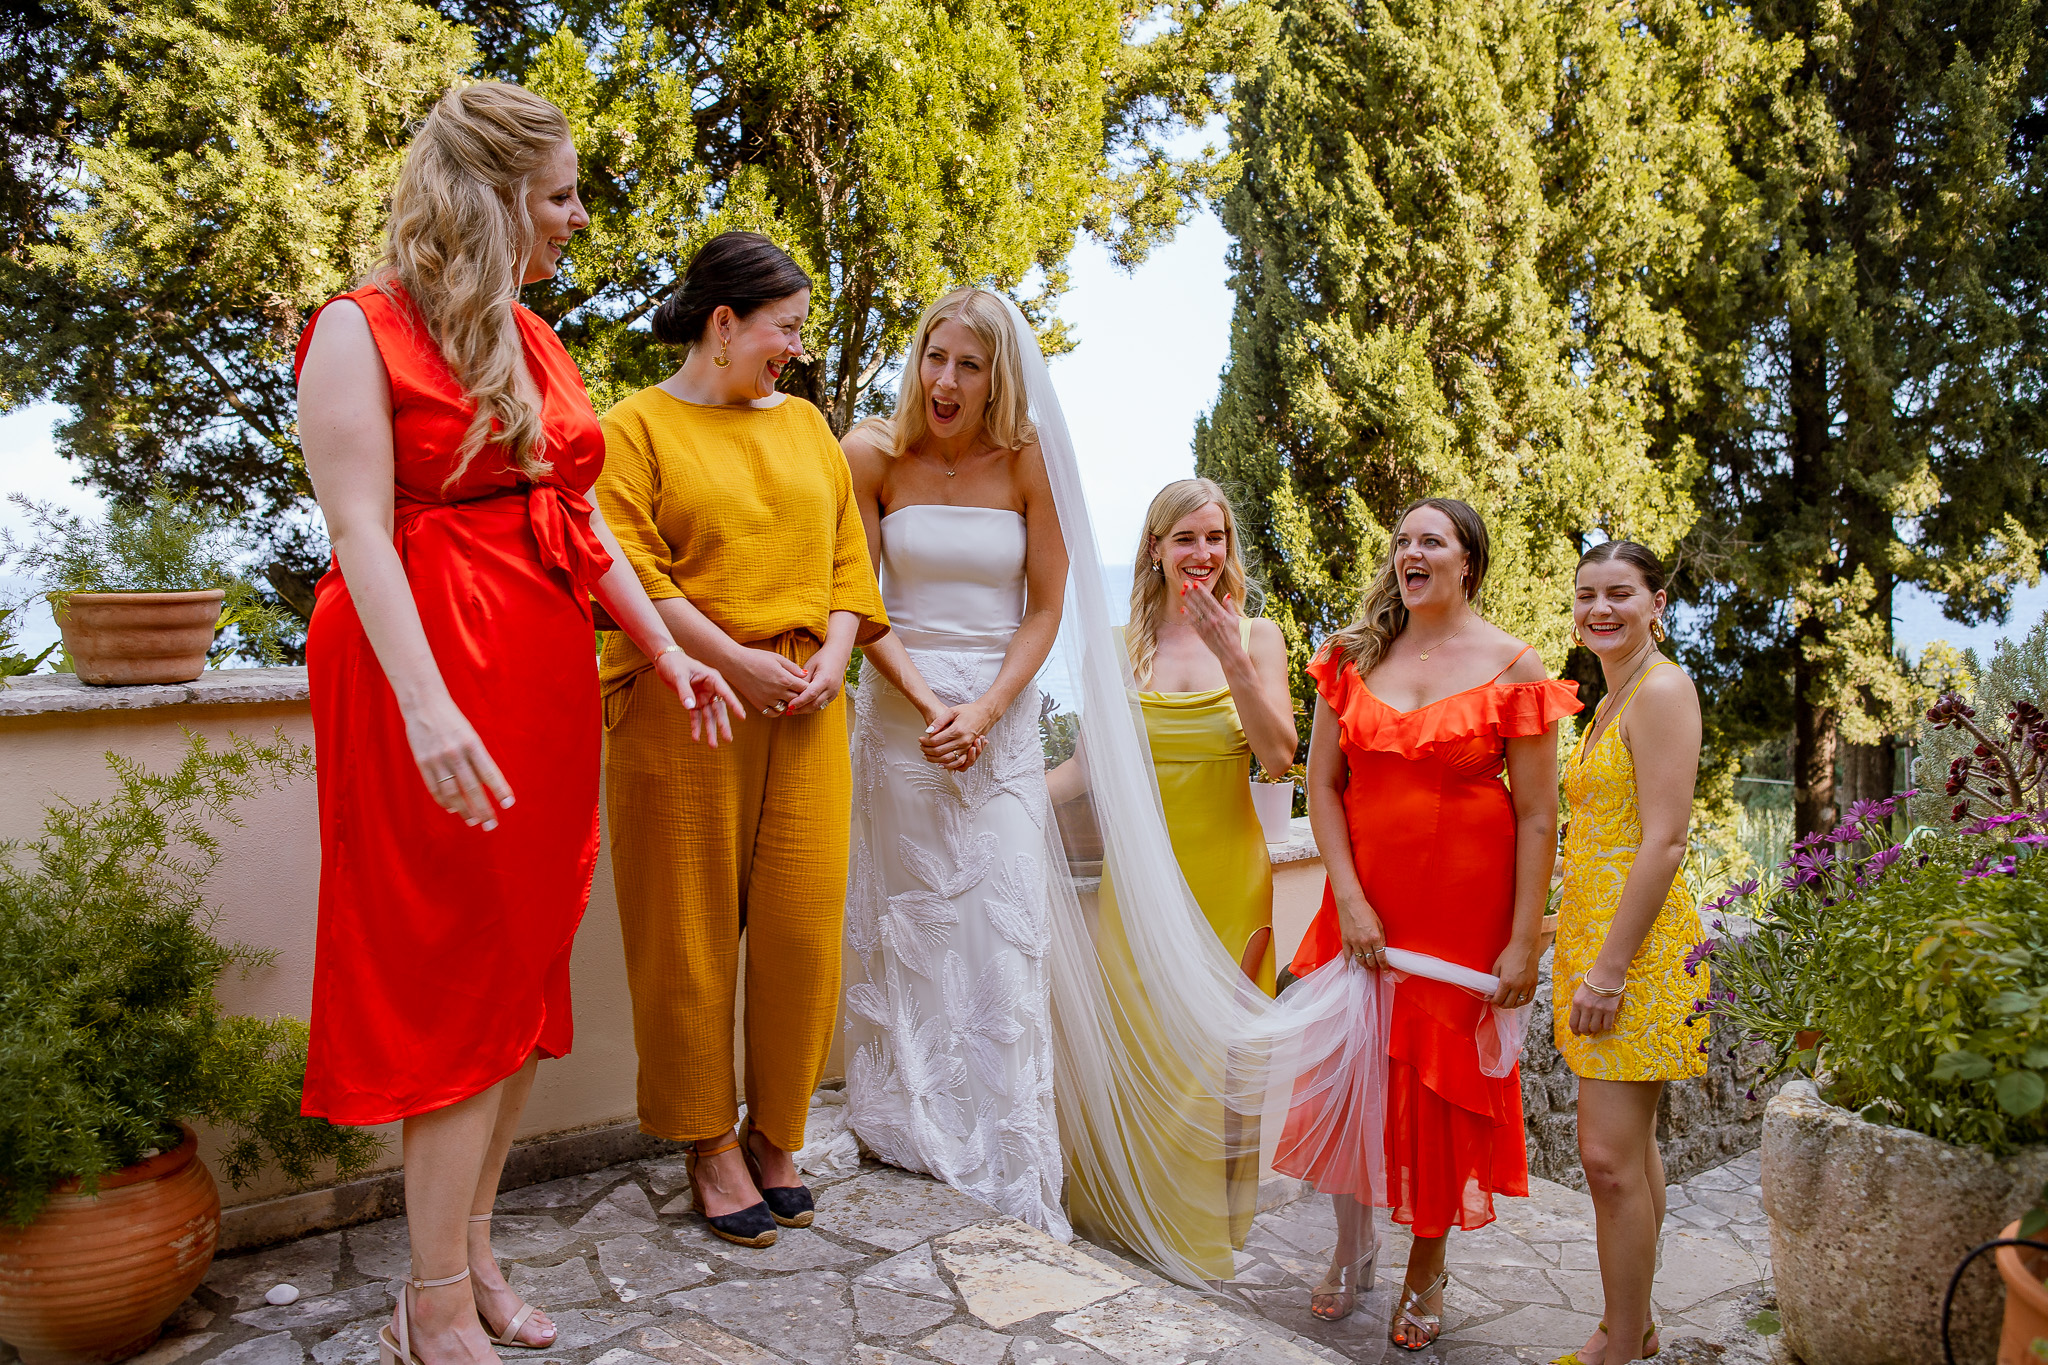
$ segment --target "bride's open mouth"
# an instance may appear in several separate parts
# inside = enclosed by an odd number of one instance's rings
[[[1409,592],[1413,593],[1423,591],[1430,580],[1430,574],[1425,570],[1416,567],[1412,567],[1404,571],[1403,578],[1403,586]]]
[[[949,402],[934,397],[931,404],[933,414],[936,420],[942,423],[950,423],[959,414],[960,404],[956,402]]]

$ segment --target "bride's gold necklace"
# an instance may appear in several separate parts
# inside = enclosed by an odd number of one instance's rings
[[[1430,646],[1428,650],[1421,652],[1418,657],[1420,661],[1427,661],[1431,653],[1440,649],[1454,640],[1468,628],[1471,622],[1471,615],[1469,612],[1467,622],[1450,635]]]
[[[957,476],[959,464],[967,458],[984,452],[980,450],[970,450],[948,461],[942,456],[937,456],[945,466],[945,475],[950,478]],[[987,449],[994,449],[993,445]]]

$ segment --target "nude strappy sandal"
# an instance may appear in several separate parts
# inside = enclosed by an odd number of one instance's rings
[[[1404,1285],[1398,1298],[1389,1331],[1389,1341],[1398,1348],[1410,1352],[1423,1350],[1435,1342],[1441,1331],[1441,1314],[1426,1314],[1419,1311],[1423,1299],[1446,1290],[1449,1270],[1446,1266],[1428,1286],[1418,1292]]]
[[[493,1332],[480,1301],[477,1306],[479,1321],[492,1344],[502,1347],[537,1350],[550,1349],[554,1346],[557,1334],[551,1329],[547,1340],[539,1343],[531,1343],[519,1338],[518,1333],[537,1309],[523,1300],[502,1332]],[[491,1223],[492,1214],[473,1215],[467,1220],[471,1223]]]
[[[1359,1293],[1371,1291],[1376,1283],[1376,1262],[1379,1248],[1376,1242],[1372,1248],[1347,1266],[1332,1265],[1323,1278],[1311,1291],[1310,1314],[1320,1320],[1333,1323],[1344,1320],[1353,1312]],[[1317,1298],[1335,1298],[1339,1305],[1327,1313],[1314,1306]]]
[[[395,1327],[387,1322],[379,1331],[380,1365],[425,1365],[410,1351],[409,1332],[409,1300],[413,1291],[456,1284],[469,1277],[471,1272],[467,1267],[458,1274],[438,1279],[419,1279],[408,1274],[393,1282],[397,1303]]]

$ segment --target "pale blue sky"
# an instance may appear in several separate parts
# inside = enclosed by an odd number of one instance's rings
[[[1131,562],[1146,503],[1162,484],[1192,474],[1191,440],[1194,423],[1214,402],[1219,373],[1227,359],[1231,302],[1224,262],[1228,239],[1213,214],[1197,217],[1130,276],[1118,270],[1101,248],[1083,239],[1070,262],[1073,286],[1061,309],[1080,341],[1076,349],[1050,366],[1074,435],[1103,557],[1111,565]],[[83,511],[99,501],[71,480],[71,467],[55,454],[50,432],[60,410],[45,405],[0,417],[0,494],[20,491]],[[2048,583],[2020,593],[2008,627],[1964,628],[1941,618],[1934,603],[1914,591],[1900,594],[1897,622],[1899,639],[1915,652],[1936,637],[1986,653],[2000,635],[2025,631],[2048,607]],[[36,606],[26,612],[33,649],[56,637],[46,609]],[[22,529],[17,509],[0,501],[0,526]],[[0,589],[25,586],[0,577]]]

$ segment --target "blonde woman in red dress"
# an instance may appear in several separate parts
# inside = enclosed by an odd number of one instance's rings
[[[552,277],[569,237],[589,222],[576,193],[577,158],[565,117],[549,102],[513,86],[483,81],[446,94],[415,136],[393,195],[386,258],[363,286],[326,304],[308,323],[298,349],[300,431],[308,467],[334,547],[335,566],[319,584],[307,642],[318,767],[323,867],[304,1112],[354,1126],[401,1120],[412,1266],[381,1342],[384,1365],[488,1365],[494,1345],[547,1349],[555,1328],[507,1286],[490,1248],[489,1219],[503,1165],[539,1060],[570,1050],[569,951],[587,899],[597,847],[600,722],[590,594],[595,593],[696,716],[698,738],[729,735],[718,708],[739,705],[718,675],[681,652],[587,498],[606,448],[576,367],[546,323],[516,303],[517,287]]]
[[[1299,978],[1344,952],[1368,967],[1384,967],[1387,947],[1414,951],[1499,977],[1491,1002],[1449,984],[1408,976],[1395,992],[1389,1039],[1385,1147],[1388,1189],[1371,1195],[1415,1234],[1389,1332],[1393,1345],[1410,1351],[1426,1348],[1440,1333],[1447,1233],[1492,1222],[1494,1194],[1528,1194],[1518,1068],[1497,1079],[1482,1072],[1474,1034],[1485,1009],[1526,1005],[1536,989],[1540,925],[1557,845],[1557,720],[1580,709],[1573,684],[1550,680],[1533,649],[1481,618],[1473,608],[1488,567],[1485,524],[1463,501],[1430,497],[1403,509],[1385,562],[1356,622],[1334,635],[1309,668],[1318,690],[1308,775],[1308,810],[1329,878],[1325,899],[1291,967]],[[1366,1209],[1348,1193],[1337,1197],[1342,1233],[1330,1274],[1314,1292],[1310,1311],[1331,1322],[1350,1314],[1359,1288],[1370,1288],[1377,1250]]]

